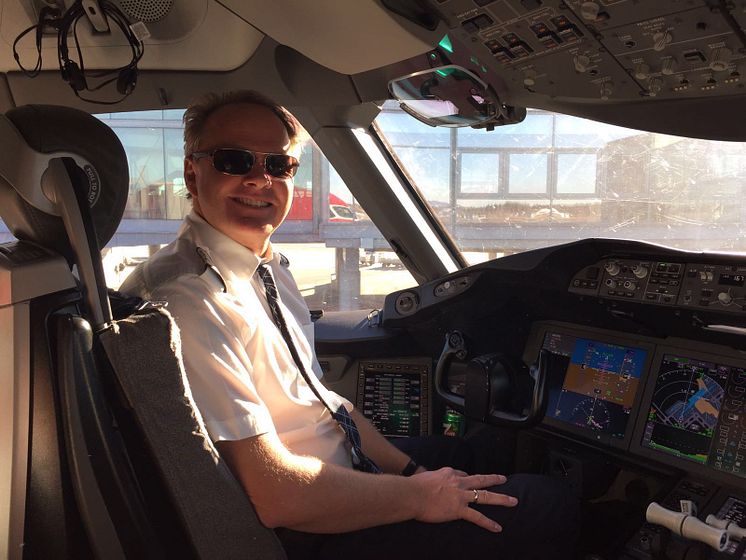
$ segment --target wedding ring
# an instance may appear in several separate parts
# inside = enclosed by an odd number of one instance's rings
[[[479,493],[477,489],[473,489],[474,495],[473,499],[473,503],[478,503],[479,501]]]

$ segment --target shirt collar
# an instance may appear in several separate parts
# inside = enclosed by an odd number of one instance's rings
[[[213,227],[192,209],[186,217],[179,235],[186,235],[191,229],[194,242],[211,261],[209,265],[215,266],[230,292],[239,293],[246,288],[245,284],[250,282],[260,264],[268,264],[274,268],[282,263],[285,267],[287,260],[279,252],[274,251],[270,243],[266,257],[260,257],[250,250]]]

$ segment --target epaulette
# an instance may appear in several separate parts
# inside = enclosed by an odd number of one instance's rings
[[[201,247],[197,246],[196,251],[199,256],[205,264],[206,268],[204,273],[202,275],[203,278],[214,283],[219,283],[215,287],[223,292],[227,292],[227,286],[218,269],[207,250]]]

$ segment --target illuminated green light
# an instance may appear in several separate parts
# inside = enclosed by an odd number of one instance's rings
[[[452,43],[450,39],[447,34],[441,39],[440,43],[439,41],[439,46],[450,53],[454,52]]]
[[[455,68],[447,68],[443,69],[436,69],[434,72],[442,77],[446,77],[450,75],[454,72]]]

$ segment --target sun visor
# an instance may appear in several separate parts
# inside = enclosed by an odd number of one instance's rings
[[[59,106],[30,105],[12,109],[0,118],[0,144],[3,148],[0,158],[0,215],[10,230],[18,239],[34,242],[63,254],[69,260],[72,254],[60,213],[52,201],[54,195],[48,192],[48,168],[51,159],[61,157],[73,158],[77,167],[72,169],[79,184],[87,185],[87,199],[99,247],[105,246],[114,234],[122,217],[127,200],[129,181],[127,158],[121,143],[112,130],[96,118],[83,111]]]

